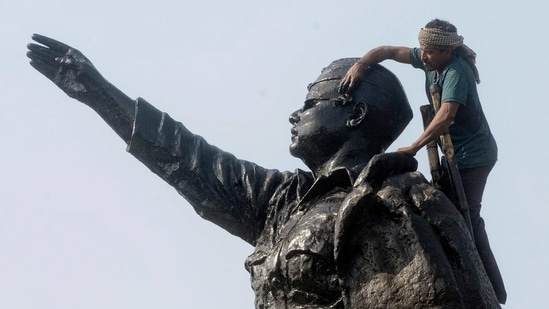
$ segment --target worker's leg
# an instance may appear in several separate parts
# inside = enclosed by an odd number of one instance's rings
[[[482,198],[487,179],[493,165],[476,168],[460,170],[460,174],[468,204],[471,222],[476,245],[478,251],[488,276],[492,284],[499,302],[503,304],[506,300],[506,293],[504,284],[495,258],[490,247],[487,233],[486,233],[484,221],[480,214]]]

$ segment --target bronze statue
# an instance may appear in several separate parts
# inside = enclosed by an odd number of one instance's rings
[[[104,78],[84,55],[74,48],[44,36],[34,35],[35,43],[28,44],[31,65],[51,80],[67,94],[93,108],[128,145],[128,151],[183,195],[201,216],[256,247],[246,261],[256,298],[256,308],[500,308],[464,221],[451,202],[416,170],[418,161],[403,153],[383,153],[402,132],[413,116],[405,94],[397,78],[381,65],[374,65],[366,72],[360,86],[351,94],[338,93],[339,82],[357,58],[333,61],[309,87],[304,105],[290,116],[292,127],[290,154],[301,159],[311,170],[290,172],[264,168],[251,162],[241,160],[215,147],[142,99],[132,100]]]

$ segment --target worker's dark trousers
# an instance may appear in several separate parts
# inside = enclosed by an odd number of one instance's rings
[[[499,302],[503,304],[505,303],[507,296],[504,284],[495,258],[490,247],[487,233],[486,233],[484,221],[480,214],[482,198],[488,176],[494,165],[494,164],[489,165],[476,168],[460,169],[460,174],[468,204],[470,217],[477,249],[485,268],[487,274],[492,284]]]

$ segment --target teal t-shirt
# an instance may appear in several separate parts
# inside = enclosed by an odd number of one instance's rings
[[[491,164],[497,162],[497,144],[491,132],[482,108],[476,87],[476,83],[473,71],[466,61],[458,55],[454,55],[444,69],[441,75],[437,77],[436,72],[427,70],[421,60],[421,50],[417,48],[411,48],[410,55],[412,66],[423,70],[427,76],[425,85],[428,98],[431,102],[429,88],[431,84],[437,84],[442,88],[441,102],[458,102],[460,106],[455,117],[454,122],[450,125],[449,130],[455,151],[456,160],[460,168],[472,168]]]

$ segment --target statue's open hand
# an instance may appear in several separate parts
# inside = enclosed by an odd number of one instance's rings
[[[104,84],[105,80],[88,59],[79,51],[65,44],[55,40],[35,33],[31,38],[42,45],[32,43],[28,44],[28,50],[27,55],[31,60],[30,64],[37,70],[51,80],[69,96],[85,103],[93,96],[95,91],[101,88]]]

